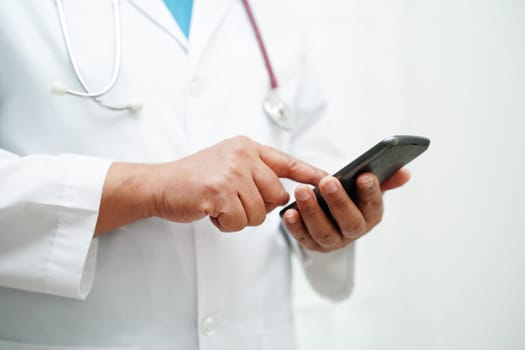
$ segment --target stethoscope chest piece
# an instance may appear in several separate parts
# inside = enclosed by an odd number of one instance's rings
[[[279,127],[287,130],[292,128],[292,111],[285,101],[281,98],[276,89],[272,89],[264,100],[263,103],[263,108],[267,116]]]

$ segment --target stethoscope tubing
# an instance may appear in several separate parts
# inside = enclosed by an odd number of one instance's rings
[[[269,56],[257,23],[250,5],[249,6],[248,0],[242,0],[244,7],[257,40],[265,65],[270,81],[270,85],[272,90],[278,89],[278,84]]]
[[[114,58],[113,71],[110,81],[100,91],[91,91],[83,78],[77,63],[76,58],[70,36],[62,0],[55,0],[62,33],[70,62],[77,79],[84,91],[78,91],[64,87],[60,84],[54,84],[52,91],[57,94],[62,95],[68,94],[79,97],[91,98],[101,106],[111,110],[118,111],[128,110],[133,113],[139,112],[143,108],[142,104],[130,104],[122,106],[115,106],[104,103],[99,98],[104,96],[112,90],[117,83],[120,71],[121,59],[121,32],[120,9],[120,0],[112,0],[113,15],[114,21]],[[263,108],[266,114],[280,127],[285,129],[289,129],[291,125],[291,112],[286,104],[280,97],[278,93],[279,85],[264,42],[254,15],[248,0],[242,0],[243,5],[247,14],[250,24],[254,32],[261,54],[263,58],[270,82],[270,91],[268,96],[263,102]]]
[[[64,40],[69,58],[76,77],[85,92],[77,91],[70,89],[66,89],[65,93],[76,96],[94,98],[101,97],[107,94],[115,85],[119,76],[121,60],[121,37],[120,14],[120,7],[119,0],[112,0],[112,4],[114,21],[114,59],[113,72],[110,80],[105,87],[98,91],[92,93],[82,77],[82,75],[77,63],[70,37],[66,18],[64,13],[64,9],[62,0],[55,0],[59,17]]]

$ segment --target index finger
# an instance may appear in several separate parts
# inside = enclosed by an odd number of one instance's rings
[[[410,177],[410,173],[407,169],[403,168],[399,170],[390,177],[381,183],[381,191],[385,191],[397,188],[402,186],[409,181]]]
[[[287,178],[299,182],[316,186],[323,177],[327,175],[326,172],[318,168],[303,161],[297,159],[285,153],[271,147],[259,145],[259,155],[262,161],[270,167],[276,174],[278,176],[282,178]]]

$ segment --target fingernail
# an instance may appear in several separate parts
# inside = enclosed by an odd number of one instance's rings
[[[292,214],[288,214],[287,216],[286,214],[286,219],[289,224],[295,224],[296,222],[295,216]]]
[[[310,196],[309,192],[305,189],[298,189],[296,193],[296,198],[301,201],[305,201],[309,199],[310,197]]]
[[[336,181],[330,180],[325,185],[325,190],[328,194],[332,194],[336,192],[337,190],[337,186],[335,182]]]
[[[371,177],[367,176],[363,182],[364,185],[366,189],[372,189],[374,185],[374,179]]]

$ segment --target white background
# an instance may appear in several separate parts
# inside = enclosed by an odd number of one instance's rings
[[[432,141],[429,151],[409,166],[414,177],[404,189],[387,194],[385,218],[381,226],[358,243],[354,292],[350,300],[336,305],[323,302],[312,293],[301,275],[296,275],[295,288],[298,337],[302,350],[334,349],[385,350],[525,349],[525,232],[524,228],[525,158],[525,0],[297,0],[307,20],[312,39],[312,51],[316,57],[330,105],[328,112],[338,115],[341,125],[332,131],[348,148],[349,160],[389,134],[412,133],[429,137]]]

